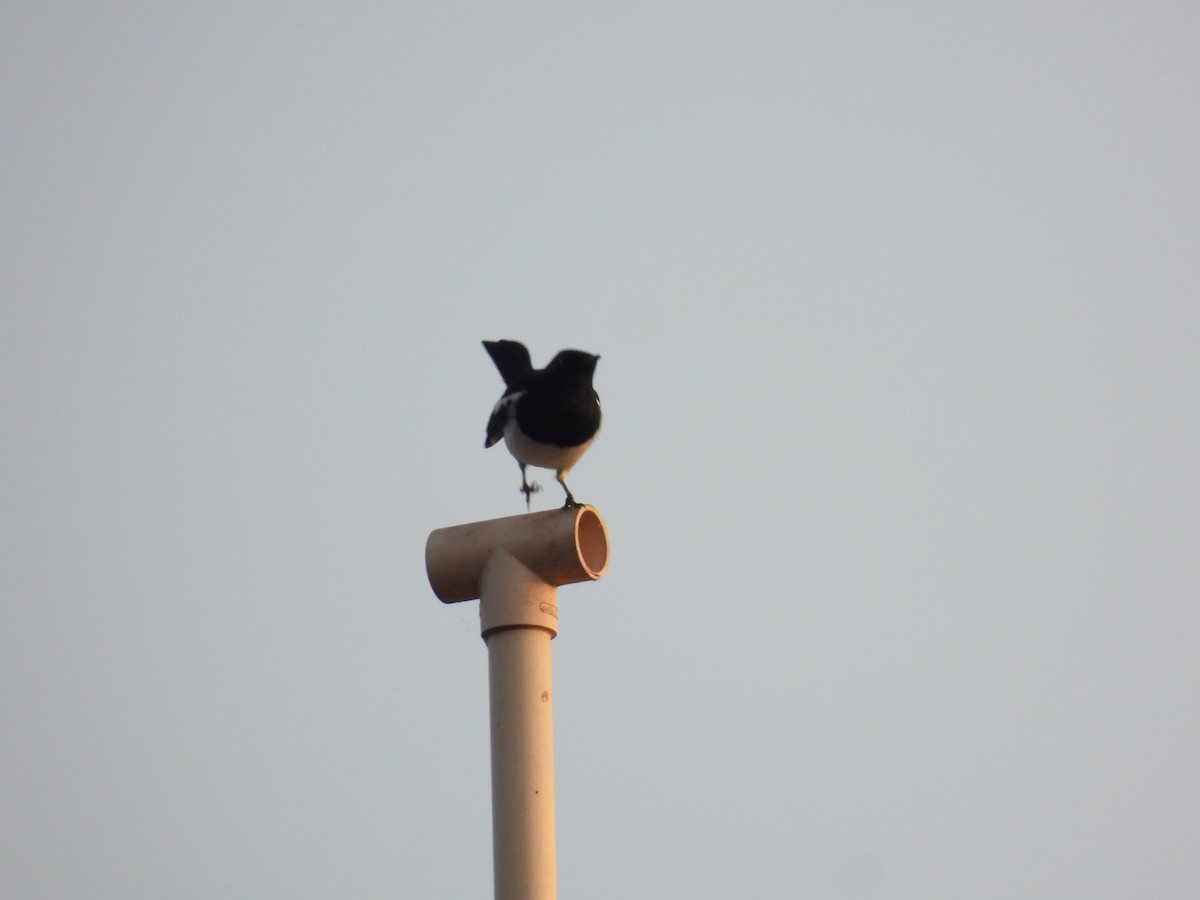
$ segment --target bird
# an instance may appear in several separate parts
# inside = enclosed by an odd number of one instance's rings
[[[507,449],[518,462],[521,473],[521,491],[525,496],[528,511],[531,495],[541,487],[526,480],[526,466],[553,469],[566,495],[565,510],[579,505],[566,483],[566,476],[596,438],[601,422],[600,398],[591,384],[599,356],[576,349],[561,350],[544,369],[534,369],[528,349],[516,340],[484,341],[483,345],[505,382],[505,390],[491,412],[486,429],[485,450],[504,439]]]

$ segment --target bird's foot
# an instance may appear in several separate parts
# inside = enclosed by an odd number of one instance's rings
[[[531,494],[541,491],[541,486],[536,482],[531,483],[523,481],[520,491],[523,493],[526,499],[527,507],[527,512],[531,507]]]

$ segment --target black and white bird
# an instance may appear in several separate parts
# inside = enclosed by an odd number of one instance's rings
[[[534,369],[527,348],[519,342],[510,340],[489,341],[483,343],[506,384],[506,389],[493,409],[487,424],[485,449],[502,439],[521,467],[522,489],[529,509],[531,494],[541,488],[526,479],[526,466],[553,469],[566,494],[564,509],[578,505],[564,479],[595,439],[601,424],[600,400],[591,383],[599,356],[577,350],[561,350],[544,369]]]

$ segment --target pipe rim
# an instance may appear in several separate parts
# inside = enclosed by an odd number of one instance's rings
[[[578,559],[587,576],[593,580],[600,579],[607,569],[609,561],[609,546],[607,533],[602,519],[593,507],[581,506],[575,522],[575,541]]]

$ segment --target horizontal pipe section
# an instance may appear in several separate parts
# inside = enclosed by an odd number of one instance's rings
[[[480,598],[483,572],[493,551],[504,550],[548,585],[554,586],[599,579],[607,569],[609,552],[607,533],[602,519],[592,506],[578,506],[572,508],[520,515],[436,529],[428,536],[425,554],[427,575],[435,595],[446,604]]]

